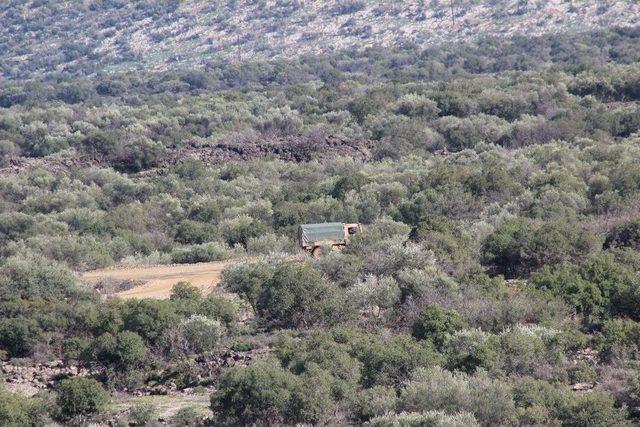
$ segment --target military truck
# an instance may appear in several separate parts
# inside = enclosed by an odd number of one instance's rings
[[[348,245],[351,237],[362,232],[362,225],[359,223],[334,223],[328,223],[306,224],[300,225],[298,231],[299,246],[316,258],[320,256],[323,247],[329,247],[333,249],[340,249]]]

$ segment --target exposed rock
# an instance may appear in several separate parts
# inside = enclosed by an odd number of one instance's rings
[[[8,362],[2,362],[0,365],[0,373],[7,383],[12,384],[24,384],[37,389],[43,389],[52,388],[55,384],[55,379],[59,377],[70,376],[88,376],[93,375],[99,372],[98,370],[74,366],[65,366],[61,360],[55,360],[41,364],[36,364],[32,366],[15,366]]]

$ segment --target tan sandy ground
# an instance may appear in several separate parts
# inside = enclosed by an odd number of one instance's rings
[[[199,288],[205,293],[211,291],[219,282],[221,273],[224,267],[235,261],[229,261],[212,262],[193,264],[134,266],[127,266],[90,271],[83,274],[82,279],[87,282],[95,284],[104,279],[141,281],[145,283],[131,289],[115,294],[123,298],[155,298],[162,299],[169,298],[173,285],[181,281],[186,281]]]

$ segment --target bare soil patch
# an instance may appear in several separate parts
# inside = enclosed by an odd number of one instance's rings
[[[172,286],[181,281],[185,281],[207,293],[218,285],[222,270],[228,265],[236,261],[229,260],[225,261],[190,264],[135,266],[126,266],[89,271],[81,275],[84,281],[94,285],[98,285],[107,281],[128,281],[142,284],[126,290],[114,294],[125,299],[132,298],[152,298],[165,299],[170,297]]]

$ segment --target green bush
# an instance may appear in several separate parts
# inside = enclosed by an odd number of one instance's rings
[[[179,409],[170,419],[170,425],[177,427],[202,427],[205,425],[204,416],[202,415],[202,411],[195,407],[191,406],[187,406]]]
[[[413,370],[419,367],[431,367],[439,362],[438,354],[430,343],[425,341],[419,342],[407,335],[399,335],[390,339],[384,340],[374,335],[370,336],[366,335],[354,338],[352,354],[363,364],[361,383],[367,387],[378,385],[397,385],[407,378]]]
[[[172,286],[170,298],[177,314],[183,316],[188,316],[197,312],[203,300],[202,291],[188,282],[181,281]]]
[[[640,323],[631,320],[619,319],[612,319],[604,322],[600,333],[596,336],[595,341],[601,353],[601,357],[605,360],[616,360],[635,359],[640,357]]]
[[[599,315],[607,309],[607,302],[598,286],[589,282],[583,278],[579,268],[573,265],[564,263],[560,266],[552,268],[546,266],[534,273],[531,278],[531,283],[537,288],[550,291],[564,298],[568,305],[586,316]]]
[[[482,373],[470,377],[462,373],[452,373],[441,368],[436,367],[428,369],[419,369],[414,372],[410,380],[406,382],[400,394],[399,405],[403,411],[412,412],[420,412],[438,410],[453,414],[462,410],[473,413],[479,421],[488,425],[503,425],[512,422],[515,417],[515,408],[509,386],[496,380],[492,380]]]
[[[285,414],[289,407],[292,390],[297,379],[292,374],[271,363],[263,363],[245,367],[231,368],[223,373],[220,379],[218,388],[211,396],[211,408],[219,421],[230,424],[251,424],[266,425],[286,422]]]
[[[137,333],[129,331],[123,331],[114,336],[109,333],[105,333],[96,338],[91,349],[97,360],[106,366],[111,366],[116,369],[125,371],[134,370],[140,368],[147,354],[147,348],[143,340]]]
[[[246,248],[250,238],[258,237],[266,232],[267,228],[263,223],[245,214],[232,219],[222,220],[219,226],[221,234],[228,245],[232,246],[239,244]]]
[[[61,420],[69,420],[78,416],[90,416],[98,414],[104,409],[109,400],[109,395],[104,389],[101,384],[92,379],[77,377],[62,380],[59,385],[57,404],[60,414]]]
[[[420,413],[412,413],[404,412],[397,414],[392,414],[384,415],[373,418],[370,422],[366,423],[367,426],[376,427],[471,427],[480,425],[472,414],[461,412],[450,415],[440,411],[428,411]]]
[[[40,407],[37,399],[25,399],[24,396],[10,392],[0,388],[0,425],[10,427],[35,426],[44,425],[44,416],[43,411],[46,408]]]
[[[525,275],[538,268],[548,265],[554,265],[566,261],[586,256],[591,250],[594,245],[594,238],[590,235],[572,223],[551,222],[542,224],[529,220],[517,218],[505,221],[486,240],[483,245],[484,262],[495,269],[499,273],[511,278],[521,275]]]
[[[262,287],[273,275],[273,267],[264,261],[252,263],[236,263],[225,268],[222,273],[221,280],[221,285],[230,291],[238,294],[248,302],[255,311],[258,299],[262,291]]]
[[[438,347],[442,346],[447,336],[459,330],[463,329],[467,326],[457,311],[449,309],[436,305],[432,305],[424,309],[417,320],[414,322],[412,332],[413,336],[419,339],[430,339]]]
[[[27,299],[31,298],[60,299],[75,292],[77,280],[76,276],[68,269],[62,265],[41,258],[29,257],[14,257],[8,259],[0,268],[0,297],[6,299],[17,297]]]
[[[344,321],[349,308],[339,290],[327,285],[317,271],[313,269],[307,264],[301,264],[286,262],[276,266],[272,275],[263,285],[256,302],[256,311],[259,319],[271,328],[292,328],[309,327],[314,325],[333,324]]]
[[[6,317],[0,319],[0,347],[7,352],[10,357],[21,357],[30,355],[43,333],[42,329],[34,319],[30,319],[26,317],[18,317],[14,318]]]
[[[177,325],[179,321],[179,317],[170,301],[162,300],[142,299],[144,300],[128,300],[123,309],[123,319],[125,328],[136,333],[149,343],[154,344],[162,337],[165,331],[172,327]]]
[[[129,418],[134,422],[136,426],[150,426],[154,424],[157,420],[157,411],[156,407],[152,404],[148,402],[139,402],[133,406],[129,410]]]
[[[604,244],[605,248],[622,247],[629,247],[633,249],[640,249],[640,220],[636,219],[636,220],[631,221],[614,226],[607,236]]]
[[[225,260],[231,257],[231,251],[226,247],[217,242],[211,242],[207,243],[175,248],[171,255],[171,261],[174,263],[195,263],[217,261]]]
[[[197,315],[193,315],[187,319],[182,321],[180,325],[181,334],[186,342],[190,353],[200,353],[213,350],[219,342],[223,334],[223,328],[219,321],[207,318],[206,316]]]
[[[392,387],[378,386],[361,390],[355,398],[354,407],[354,415],[358,421],[363,422],[391,413],[395,410],[397,399],[396,391]]]
[[[447,366],[451,369],[459,370],[469,373],[474,373],[479,367],[491,371],[495,366],[499,357],[494,344],[495,338],[485,332],[478,330],[471,329],[469,330],[461,330],[447,337],[443,345],[442,351],[446,358],[447,362]]]

